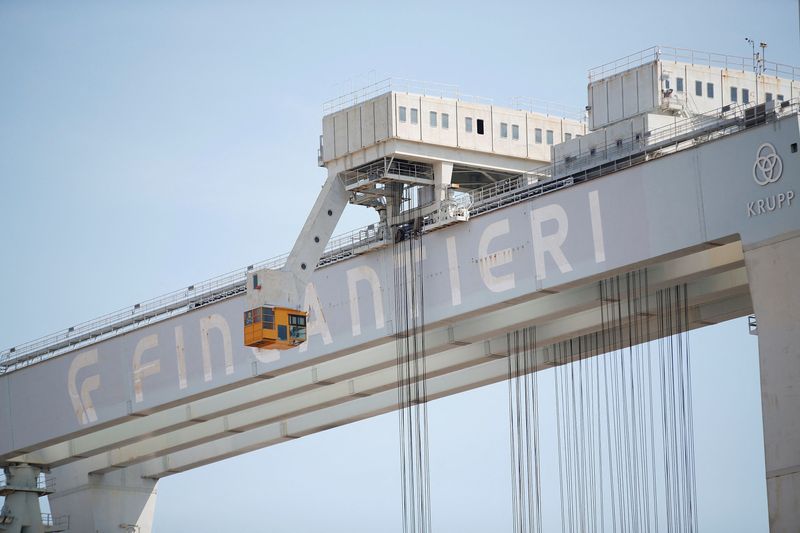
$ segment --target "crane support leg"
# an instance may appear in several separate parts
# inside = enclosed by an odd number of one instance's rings
[[[266,269],[251,273],[248,280],[247,292],[249,309],[264,305],[280,306],[292,309],[300,309],[306,286],[348,202],[349,197],[342,180],[337,174],[329,175],[297,239],[284,267],[279,271]]]
[[[69,515],[69,531],[92,532],[111,532],[124,531],[139,533],[148,533],[152,531],[156,499],[156,480],[141,477],[139,465],[130,466],[100,475],[89,474],[81,467],[82,461],[52,469],[56,484],[56,492],[48,497],[53,515]]]
[[[757,324],[760,368],[766,475],[770,532],[800,531],[800,395],[797,391],[800,387],[800,288],[797,277],[797,268],[800,263],[800,237],[795,237],[745,251],[745,260]]]

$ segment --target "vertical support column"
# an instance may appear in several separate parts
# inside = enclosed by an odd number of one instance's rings
[[[4,496],[5,500],[0,513],[0,531],[11,533],[44,533],[45,529],[39,503],[39,497],[48,492],[39,482],[40,468],[34,465],[22,464],[13,464],[4,467],[5,483],[0,489],[0,495]]]
[[[140,533],[151,533],[153,524],[156,498],[156,480],[141,478],[138,464],[100,475],[86,473],[81,461],[53,469],[53,474],[58,480],[57,491],[48,497],[53,514],[70,516],[70,531],[106,533],[125,531]]]
[[[437,162],[433,164],[435,201],[439,203],[447,199],[452,180],[453,163],[449,162]]]
[[[800,532],[800,236],[745,251],[744,255],[758,328],[758,335],[766,470],[770,532]]]

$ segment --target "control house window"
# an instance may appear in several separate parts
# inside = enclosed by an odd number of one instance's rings
[[[473,121],[471,117],[465,117],[465,131],[468,133],[472,133],[473,129]]]
[[[695,84],[695,94],[698,96],[702,96],[702,82],[700,81],[696,81]]]
[[[445,113],[441,113],[441,127],[444,129],[449,129],[449,114]]]
[[[552,145],[554,142],[554,134],[553,130],[546,130],[546,141],[548,145]]]
[[[742,103],[747,104],[749,103],[749,89],[743,88],[742,91]]]
[[[738,100],[738,89],[735,87],[730,87],[730,101],[733,102],[737,102]]]
[[[706,85],[707,97],[709,98],[713,98],[714,96],[714,84],[709,82]]]
[[[418,109],[416,108],[411,108],[410,111],[410,123],[413,124],[418,124]]]
[[[477,125],[476,123],[477,134],[482,135],[484,135],[484,120],[482,119],[477,119]]]
[[[769,92],[767,92],[766,95],[766,101],[769,102],[773,100],[773,94]]]
[[[437,127],[437,112],[433,111],[432,110],[429,114],[430,118],[430,127],[435,128]]]
[[[535,143],[537,144],[541,144],[542,142],[542,129],[540,128],[536,128],[535,131]]]
[[[572,139],[572,134],[570,133],[565,133],[564,137],[566,142]]]
[[[677,77],[676,80],[676,91],[679,92],[684,92],[684,79],[681,77]]]
[[[784,102],[784,95],[780,94],[777,95],[777,100],[782,102],[783,100]]]
[[[507,138],[508,136],[508,124],[503,122],[501,122],[500,127],[500,137],[503,138]]]
[[[512,124],[512,139],[515,140],[519,140],[520,137],[519,132],[519,125],[514,124],[513,126]]]
[[[404,106],[400,106],[399,109],[399,121],[405,123],[407,119],[407,108]]]

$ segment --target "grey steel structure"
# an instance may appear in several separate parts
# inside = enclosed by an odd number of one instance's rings
[[[431,165],[434,182],[451,168],[484,166],[494,182],[454,195],[445,182],[430,214],[450,200],[468,207],[470,219],[435,225],[423,236],[429,384],[429,397],[436,398],[507,378],[505,333],[535,323],[541,346],[600,329],[596,280],[635,268],[648,267],[651,289],[687,282],[691,328],[755,313],[758,323],[768,495],[771,531],[793,531],[800,528],[800,377],[800,293],[795,276],[800,263],[800,117],[797,99],[723,107],[698,119],[695,115],[569,161],[555,160],[530,172],[514,174],[510,163],[522,164],[526,158],[488,152],[452,160],[463,150],[396,138],[385,144],[374,160],[417,148],[416,161]],[[0,354],[0,429],[0,460],[12,471],[34,476],[42,469],[57,483],[50,499],[54,515],[70,515],[70,531],[117,531],[121,525],[150,531],[158,479],[245,452],[393,410],[397,407],[392,290],[394,265],[387,217],[382,223],[328,249],[305,289],[304,301],[309,310],[308,343],[284,352],[244,348],[241,325],[247,270],[127,311],[97,324]],[[361,146],[342,157],[373,148]]]

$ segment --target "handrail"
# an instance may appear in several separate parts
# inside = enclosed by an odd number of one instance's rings
[[[391,92],[411,94],[447,99],[456,100],[463,102],[490,105],[494,104],[494,99],[480,96],[463,93],[457,85],[398,78],[388,78],[369,84],[323,102],[323,115],[328,115]],[[584,121],[584,115],[582,109],[555,102],[518,96],[512,98],[508,107],[546,115],[556,115],[580,121]]]
[[[0,351],[0,374],[36,361],[49,358],[67,349],[73,349],[77,346],[88,344],[134,329],[140,325],[171,316],[244,291],[248,272],[252,270],[282,268],[290,254],[286,253],[189,286],[136,304],[19,345]],[[330,256],[341,256],[343,246],[356,246],[351,237],[359,232],[374,240],[377,235],[374,224],[332,238],[325,247],[320,263],[329,264],[335,261],[325,259]]]
[[[754,58],[743,57],[696,50],[657,45],[633,53],[618,59],[590,69],[588,75],[590,82],[634,68],[650,62],[661,60],[670,61],[728,69],[745,71],[750,70],[755,71],[757,67]],[[800,78],[800,67],[762,60],[763,74],[789,79],[796,81]]]
[[[648,160],[696,146],[701,143],[740,131],[752,124],[800,112],[800,97],[780,103],[776,102],[773,110],[763,104],[750,104],[728,105],[704,115],[697,115],[650,131],[642,135],[636,135],[598,147],[593,151],[576,156],[570,156],[519,175],[511,177],[469,192],[472,200],[470,216],[474,217],[486,212],[562,188],[568,186],[609,174]]]
[[[28,488],[31,488],[51,492],[55,492],[55,478],[41,474],[39,474],[36,479],[35,486]],[[7,476],[4,470],[0,470],[0,487],[8,487],[6,486],[18,487],[15,485],[9,485]]]

